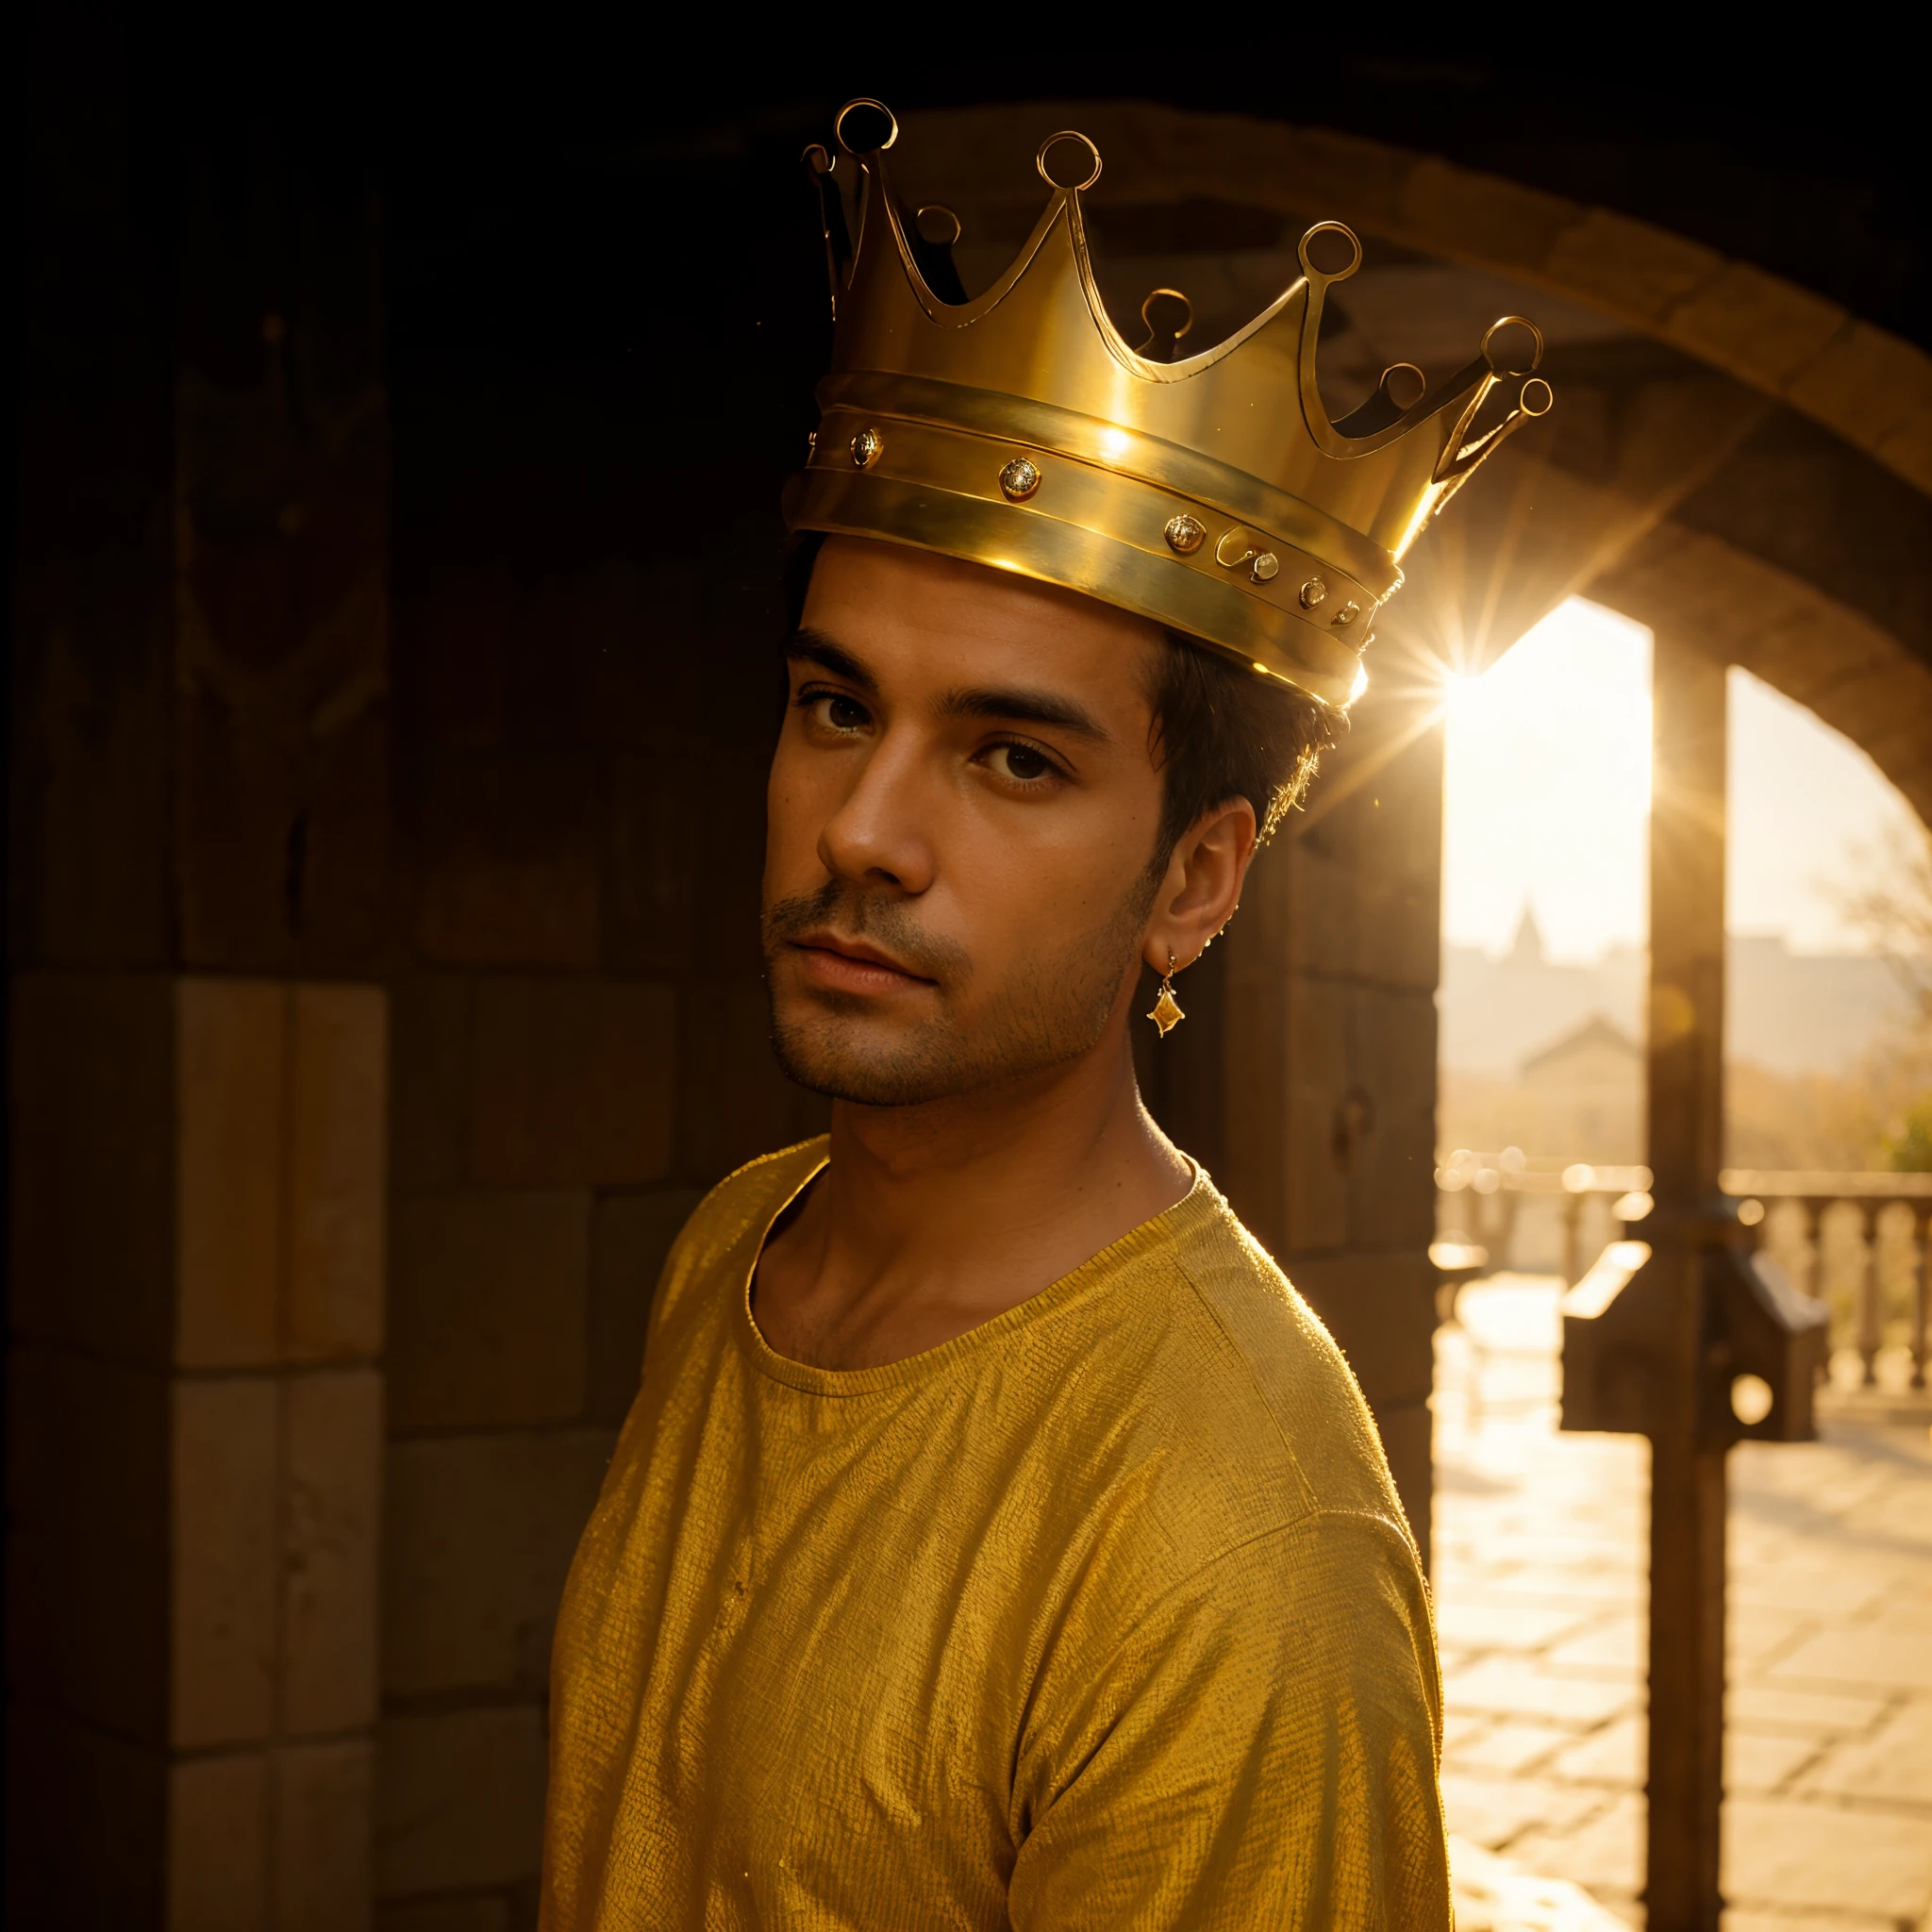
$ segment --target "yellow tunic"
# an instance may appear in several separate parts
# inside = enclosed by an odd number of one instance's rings
[[[750,1275],[770,1224],[824,1162],[823,1141],[758,1160],[712,1191],[667,1260],[651,1323],[641,1388],[568,1582],[554,1651],[551,1771],[541,1919],[546,1932],[649,1927],[1082,1932],[1084,1928],[1448,1927],[1449,1890],[1439,1789],[1440,1688],[1427,1593],[1369,1413],[1328,1334],[1208,1183],[1043,1292],[940,1348],[882,1369],[822,1371],[774,1355],[750,1316]]]

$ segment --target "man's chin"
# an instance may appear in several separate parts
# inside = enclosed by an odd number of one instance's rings
[[[902,1029],[865,1017],[826,1014],[823,1009],[804,1015],[774,1010],[772,1041],[781,1071],[794,1083],[836,1100],[878,1107],[908,1106],[950,1096],[961,1091],[956,1079],[948,1079],[947,1056],[931,1041],[908,1041]]]

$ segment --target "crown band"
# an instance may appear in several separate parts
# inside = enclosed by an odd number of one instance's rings
[[[1377,602],[1386,600],[1403,582],[1403,573],[1385,548],[1307,503],[1232,466],[1157,436],[1053,404],[928,378],[850,371],[826,376],[816,391],[822,411],[846,407],[869,415],[965,428],[1034,450],[1062,452],[1100,468],[1139,478],[1236,521],[1256,525],[1344,570]]]
[[[1336,582],[1337,573],[1298,552],[1287,552],[1273,588],[1285,593],[1271,601],[1255,594],[1250,573],[1215,569],[1213,543],[1204,544],[1196,558],[1179,558],[1163,541],[1157,551],[1135,540],[1050,514],[1041,501],[1071,467],[1059,464],[1024,506],[1005,500],[997,481],[1003,453],[987,448],[974,468],[994,462],[985,486],[962,491],[889,474],[899,436],[890,434],[874,468],[813,464],[786,486],[785,513],[790,527],[888,541],[954,556],[1101,599],[1208,644],[1259,674],[1295,686],[1336,707],[1347,705],[1358,682],[1361,618],[1336,633],[1281,607],[1297,601],[1303,582]],[[1341,585],[1329,591],[1334,607],[1346,607]],[[1207,568],[1175,569],[1183,561]]]

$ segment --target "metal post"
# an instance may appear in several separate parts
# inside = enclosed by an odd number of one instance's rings
[[[1883,1342],[1883,1302],[1880,1271],[1879,1222],[1883,1208],[1875,1205],[1858,1207],[1858,1239],[1857,1286],[1857,1345],[1863,1365],[1863,1386],[1876,1386],[1876,1359]]]
[[[1666,1228],[1676,1220],[1690,1225],[1718,1191],[1723,1143],[1723,1016],[1724,962],[1725,667],[1658,634],[1655,647],[1647,1116],[1659,1255],[1681,1283],[1668,1314],[1667,1370],[1653,1393],[1646,1920],[1650,1932],[1718,1932],[1724,1702],[1725,1465],[1724,1450],[1703,1446],[1698,1426],[1705,1322],[1698,1246],[1691,1238],[1666,1246]]]
[[[1932,1214],[1921,1213],[1916,1219],[1916,1268],[1914,1272],[1910,1344],[1912,1367],[1910,1386],[1916,1391],[1926,1388],[1928,1304],[1932,1302]]]

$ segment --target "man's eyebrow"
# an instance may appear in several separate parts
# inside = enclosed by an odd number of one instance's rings
[[[941,695],[936,708],[941,717],[976,718],[1034,724],[1067,730],[1102,743],[1110,741],[1110,734],[1088,710],[1068,697],[1051,691],[1020,688],[958,688]]]
[[[832,675],[840,677],[868,691],[877,692],[877,679],[860,660],[823,633],[808,627],[799,627],[786,641],[784,652],[788,660],[801,659],[814,663]]]

